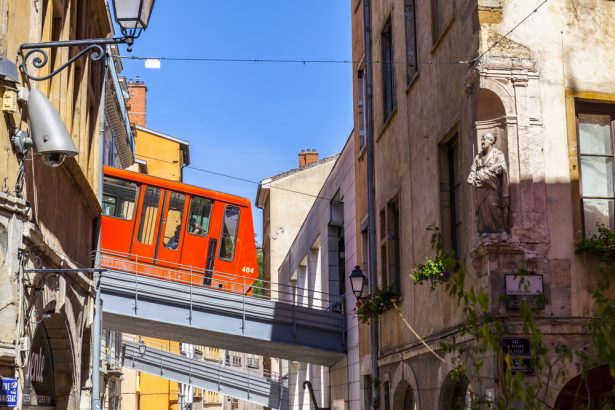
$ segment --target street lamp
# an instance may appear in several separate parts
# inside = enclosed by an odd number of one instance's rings
[[[362,298],[363,291],[367,281],[367,279],[362,271],[359,266],[355,266],[354,270],[351,273],[350,278],[352,291],[358,301]]]
[[[127,44],[129,52],[135,38],[139,37],[141,31],[147,28],[155,0],[113,0],[113,8],[116,21],[120,27],[123,37],[45,42],[33,43],[24,43],[19,48],[18,54],[23,56],[20,67],[25,76],[34,81],[42,81],[51,78],[66,68],[78,59],[89,53],[91,61],[98,61],[106,55],[103,46],[115,44]],[[47,75],[41,76],[35,76],[28,71],[28,63],[31,59],[32,65],[39,70],[49,62],[49,57],[45,49],[54,49],[63,47],[83,47],[80,51],[59,67]]]

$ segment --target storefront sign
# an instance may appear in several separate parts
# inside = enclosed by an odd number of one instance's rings
[[[44,324],[40,324],[33,339],[25,374],[25,382],[23,398],[24,404],[31,406],[50,406],[55,404],[55,388],[53,374],[53,365],[50,347],[46,331]]]
[[[17,379],[12,378],[2,377],[2,385],[0,388],[0,406],[5,407],[16,407],[18,399],[18,384]]]

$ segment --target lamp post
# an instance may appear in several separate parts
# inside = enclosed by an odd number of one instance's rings
[[[41,81],[46,80],[54,76],[83,56],[89,54],[92,61],[98,61],[106,55],[103,46],[115,44],[127,44],[130,52],[135,38],[139,37],[142,31],[147,28],[155,0],[114,0],[113,5],[115,19],[121,30],[123,37],[45,42],[31,43],[24,43],[19,47],[18,54],[22,56],[20,67],[25,76],[34,81]],[[28,62],[31,60],[33,66],[38,69],[42,68],[48,63],[49,59],[46,49],[55,49],[64,47],[83,47],[80,51],[59,67],[47,75],[35,76],[28,71]]]

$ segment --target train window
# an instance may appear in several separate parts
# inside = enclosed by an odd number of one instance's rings
[[[179,245],[185,201],[185,195],[177,192],[172,192],[170,197],[167,215],[163,242],[165,247],[172,250],[176,250]]]
[[[160,195],[160,189],[155,187],[147,187],[144,195],[142,211],[137,240],[143,244],[150,245],[153,243],[157,219]]]
[[[189,223],[187,229],[188,233],[200,236],[206,236],[208,232],[212,208],[212,202],[211,200],[199,197],[193,197],[191,202]]]
[[[237,206],[227,205],[225,211],[219,253],[219,259],[230,261],[233,259],[237,236],[240,210]]]
[[[136,184],[108,177],[104,177],[103,188],[103,215],[128,220],[132,219],[133,217],[137,192],[137,186]]]

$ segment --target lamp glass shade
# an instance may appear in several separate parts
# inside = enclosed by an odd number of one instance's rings
[[[114,0],[114,9],[115,19],[122,29],[129,30],[145,29],[147,28],[155,0]]]
[[[357,299],[361,297],[363,293],[363,289],[366,281],[366,278],[363,273],[359,266],[356,266],[352,272],[350,276],[351,285],[353,293]]]

